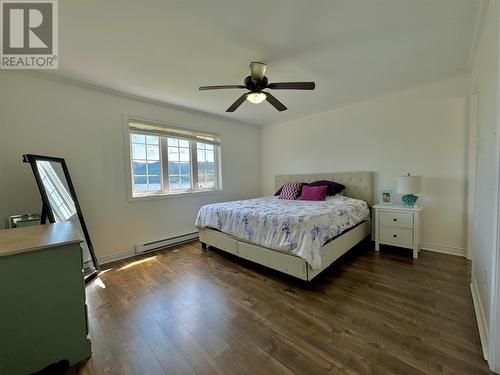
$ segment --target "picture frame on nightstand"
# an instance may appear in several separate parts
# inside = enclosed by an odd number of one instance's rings
[[[393,191],[390,189],[383,189],[379,191],[379,204],[384,205],[392,205],[393,203]]]

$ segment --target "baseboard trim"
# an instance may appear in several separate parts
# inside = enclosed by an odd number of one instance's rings
[[[109,263],[125,259],[130,258],[136,255],[135,250],[136,249],[131,249],[125,251],[108,255],[100,257],[97,258],[99,265],[103,265]]]
[[[424,242],[422,242],[421,245],[421,249],[426,250],[442,253],[458,256],[465,257],[466,255],[466,250],[463,248],[453,246],[436,244]]]
[[[489,346],[489,333],[488,322],[486,318],[484,310],[477,288],[474,277],[472,275],[470,286],[474,308],[480,337],[481,344],[483,352],[483,356],[486,361],[488,360]]]

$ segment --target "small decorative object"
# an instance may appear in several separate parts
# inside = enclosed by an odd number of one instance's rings
[[[397,193],[403,194],[401,198],[403,204],[407,206],[414,207],[416,204],[418,198],[415,194],[421,193],[422,189],[422,176],[412,176],[409,172],[407,176],[401,176],[397,177]]]
[[[380,191],[380,203],[383,204],[388,205],[392,204],[392,190],[385,189]]]

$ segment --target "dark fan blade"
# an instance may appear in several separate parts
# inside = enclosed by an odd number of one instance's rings
[[[242,95],[225,111],[228,112],[233,112],[245,101],[248,94],[249,93],[246,93]]]
[[[258,82],[262,81],[265,74],[266,68],[266,64],[259,62],[252,62],[250,65],[251,74],[251,78],[254,82]]]
[[[272,95],[270,93],[266,92],[264,92],[266,95],[266,100],[272,105],[279,111],[282,111],[287,110],[287,107],[282,104],[284,103],[282,103]]]
[[[220,85],[218,86],[203,86],[198,89],[201,90],[207,90],[224,89],[245,89],[246,87],[242,85]]]
[[[267,88],[272,89],[282,89],[301,90],[314,90],[315,88],[315,83],[313,82],[282,82],[280,83],[272,83],[268,84]]]

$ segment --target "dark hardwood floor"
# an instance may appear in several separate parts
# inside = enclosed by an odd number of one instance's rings
[[[283,275],[212,249],[202,252],[197,241],[143,257],[115,263],[87,288],[90,332],[93,352],[92,358],[73,372],[85,374],[389,374],[490,374],[482,357],[479,338],[469,286],[470,264],[464,258],[424,251],[418,260],[413,260],[408,250],[384,247],[379,255],[374,251],[372,243],[365,241],[336,262],[309,285]]]

